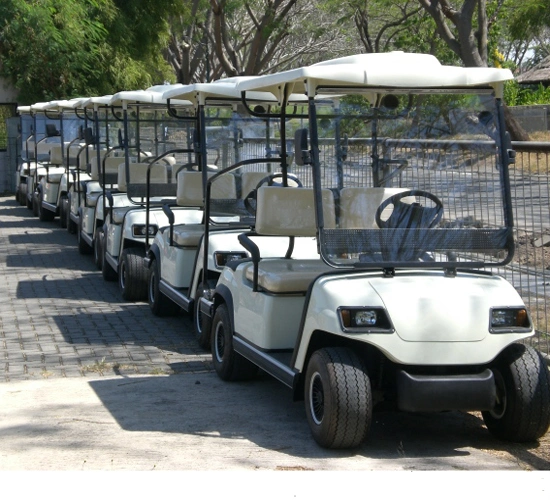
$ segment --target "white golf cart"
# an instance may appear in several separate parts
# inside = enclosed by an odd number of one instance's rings
[[[79,160],[79,167],[71,171],[70,185],[61,202],[61,212],[65,219],[64,225],[69,233],[78,235],[78,230],[80,223],[80,213],[83,212],[87,216],[93,215],[98,197],[102,190],[100,179],[101,168],[104,157],[110,155],[114,156],[121,147],[115,140],[115,146],[111,148],[109,116],[111,112],[109,104],[112,95],[106,96],[95,96],[81,102],[78,107],[89,123],[93,125],[92,137],[94,144],[92,152],[87,152],[85,165]],[[79,250],[83,253],[90,253],[90,248],[86,241],[79,240]]]
[[[22,142],[21,147],[21,158],[15,173],[15,187],[16,185],[15,199],[22,205],[27,205],[27,178],[36,167],[35,154],[35,150],[34,115],[32,114],[30,106],[17,106],[17,112],[20,118],[20,125]]]
[[[398,52],[347,57],[239,83],[239,89],[272,91],[284,109],[290,91],[308,95],[309,127],[296,130],[295,160],[313,181],[303,189],[268,186],[258,187],[254,232],[241,234],[240,241],[253,258],[226,264],[211,296],[201,298],[201,311],[212,319],[212,360],[217,373],[224,381],[252,378],[259,367],[291,388],[295,399],[304,399],[306,414],[315,441],[325,448],[349,448],[361,445],[368,436],[373,409],[379,405],[409,412],[481,411],[488,430],[502,440],[534,441],[546,433],[550,422],[550,372],[539,352],[521,341],[535,334],[530,316],[516,289],[493,271],[511,262],[514,251],[512,208],[507,166],[514,158],[504,126],[502,95],[504,82],[513,78],[508,69],[443,67],[434,56]],[[306,235],[316,237],[320,258],[298,259],[292,253],[292,239]],[[290,250],[276,258],[265,256],[259,244],[276,236],[288,238]],[[318,93],[326,95],[322,102],[313,100]]]
[[[162,92],[170,86],[158,86],[153,89],[122,92],[113,96],[112,102],[122,105],[125,120],[127,120],[129,106],[139,117],[139,130],[142,141],[145,134],[152,140],[152,155],[147,162],[135,163],[126,162],[118,166],[118,191],[126,193],[124,206],[119,202],[117,207],[109,211],[102,228],[99,229],[98,250],[102,255],[102,266],[108,266],[103,275],[117,276],[123,299],[131,301],[147,300],[148,271],[143,261],[146,255],[146,248],[160,226],[168,226],[169,220],[162,208],[164,204],[174,204],[176,200],[176,178],[178,170],[189,163],[189,156],[194,154],[193,144],[186,144],[186,147],[177,149],[172,137],[184,137],[187,143],[192,142],[193,117],[182,121],[169,116],[166,100],[162,99]],[[203,215],[194,208],[174,211],[174,220],[179,224],[199,223]],[[190,108],[190,102],[179,102],[179,109]],[[107,193],[110,208],[113,199],[112,193]]]
[[[36,103],[30,106],[30,112],[34,119],[33,128],[34,138],[27,139],[27,142],[34,147],[34,154],[32,154],[33,163],[28,163],[28,174],[25,178],[27,184],[25,188],[20,188],[20,191],[26,192],[26,206],[33,211],[34,216],[39,216],[38,192],[37,188],[43,176],[50,172],[56,173],[63,162],[63,152],[61,139],[59,115],[57,112],[56,107],[49,102],[43,102],[41,103]]]
[[[174,206],[164,206],[170,221],[169,227],[160,228],[148,252],[146,262],[150,269],[148,299],[152,312],[157,315],[172,314],[181,309],[194,315],[194,328],[199,345],[204,348],[210,348],[210,329],[208,319],[199,314],[198,303],[203,294],[214,287],[225,263],[233,259],[249,256],[238,242],[238,235],[249,228],[251,215],[245,208],[244,200],[262,179],[280,170],[281,154],[266,148],[265,136],[270,132],[269,117],[252,118],[249,112],[242,108],[240,92],[235,88],[239,78],[173,88],[164,93],[164,98],[189,100],[194,104],[197,118],[197,163],[179,171],[177,178],[177,208],[194,208],[205,212],[200,224],[176,224],[174,220]],[[272,94],[255,92],[254,102],[276,104]],[[237,175],[225,169],[236,162],[242,168]],[[206,179],[210,179],[210,191],[205,193]]]
[[[52,101],[50,111],[54,109],[59,113],[60,121],[60,136],[63,147],[55,150],[60,154],[60,163],[53,167],[45,165],[46,175],[42,177],[37,187],[38,209],[40,221],[51,221],[59,215],[61,227],[66,227],[67,217],[65,211],[67,207],[66,198],[78,170],[83,170],[81,177],[89,179],[86,170],[92,150],[93,136],[91,128],[87,127],[87,121],[86,116],[78,111],[83,102],[89,101],[87,98],[58,101]]]

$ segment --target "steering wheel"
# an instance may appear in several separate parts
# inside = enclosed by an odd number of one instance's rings
[[[248,193],[244,199],[244,205],[247,211],[250,215],[255,216],[256,212],[256,192],[262,185],[266,184],[269,186],[279,186],[283,187],[282,182],[275,182],[276,179],[283,178],[283,173],[275,173],[267,176],[260,180],[254,189]],[[302,188],[303,186],[302,182],[293,174],[287,174],[287,185],[291,180],[294,185],[293,187]],[[291,185],[286,187],[292,187]]]
[[[375,221],[380,228],[431,228],[436,226],[442,218],[443,214],[443,205],[440,199],[430,192],[415,189],[401,192],[394,195],[383,201],[377,209],[375,215]],[[425,207],[416,202],[411,204],[400,201],[409,196],[414,196],[424,198],[431,201],[436,206],[430,207]],[[383,210],[390,205],[394,206],[392,214],[385,221],[381,217]]]

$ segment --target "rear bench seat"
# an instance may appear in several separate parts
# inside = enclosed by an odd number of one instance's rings
[[[148,168],[152,165],[149,163],[131,163],[129,167],[130,171],[130,183],[126,177],[126,167],[124,162],[118,166],[118,191],[126,193],[131,186],[146,186],[147,174]],[[171,166],[164,163],[156,163],[151,167],[150,174],[150,183],[164,185],[169,184],[169,180],[171,172]],[[113,223],[118,224],[122,223],[125,215],[129,210],[142,207],[132,204],[127,206],[119,207],[113,209],[112,216]]]
[[[262,186],[257,190],[257,199],[255,235],[260,236],[281,236],[316,237],[316,231],[313,189],[297,188]],[[257,262],[251,262],[244,264],[244,276],[254,284],[255,267],[257,270],[257,288],[272,293],[305,293],[312,281],[320,275],[333,269],[318,258],[306,259],[280,258],[261,259]],[[334,228],[336,224],[334,198],[332,192],[328,189],[323,191],[323,211],[325,227]]]
[[[203,196],[202,172],[186,171],[181,170],[177,176],[177,205],[182,207],[199,208],[203,208],[204,205]],[[204,224],[180,224],[173,227],[173,236],[175,244],[182,247],[198,247],[200,240],[204,233]],[[235,178],[231,173],[220,177],[212,184],[211,196],[215,199],[237,199],[237,192]]]

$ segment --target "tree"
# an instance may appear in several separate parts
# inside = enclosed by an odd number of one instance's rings
[[[169,13],[177,12],[181,5],[173,0],[134,0],[130,2],[123,0],[2,0],[0,7],[0,56],[2,60],[2,75],[10,79],[19,91],[19,102],[25,103],[87,95],[103,95],[125,89],[145,87],[171,77],[170,67],[162,57],[162,45],[167,42],[168,26],[166,18]]]
[[[182,83],[190,83],[198,81],[207,81],[230,76],[262,74],[287,69],[294,66],[308,64],[349,52],[350,37],[334,20],[333,11],[326,8],[328,0],[314,0],[310,3],[303,0],[190,0],[185,3],[186,11],[170,19],[171,31],[170,41],[165,53],[177,76],[177,80]]]
[[[489,32],[495,23],[506,0],[489,0],[491,11],[489,16],[487,8],[488,4],[487,0],[462,0],[461,5],[454,5],[460,3],[447,0],[418,0],[420,4],[434,19],[438,33],[448,46],[461,60],[468,67],[487,67],[489,60]],[[528,141],[529,137],[505,106],[505,116],[507,128],[513,140]]]

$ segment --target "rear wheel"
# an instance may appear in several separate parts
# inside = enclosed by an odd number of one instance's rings
[[[129,247],[123,250],[120,260],[118,272],[119,286],[123,298],[128,301],[144,301],[147,297],[147,288],[148,280],[147,269],[144,263],[144,253],[142,248]]]
[[[361,445],[367,436],[372,418],[372,395],[370,381],[366,370],[358,356],[348,348],[324,348],[314,352],[310,359],[306,373],[305,384],[305,407],[308,421],[315,441],[321,446],[327,448],[353,448]]]
[[[238,353],[234,351],[232,342],[233,334],[232,326],[228,310],[226,304],[221,304],[216,310],[212,323],[212,330],[211,345],[213,365],[219,377],[223,380],[229,381],[248,380],[253,378],[258,373],[258,367]]]
[[[497,404],[493,410],[482,412],[484,421],[488,429],[495,437],[505,440],[516,442],[536,441],[546,433],[550,425],[550,373],[546,364],[539,352],[528,346],[521,344],[512,344],[502,354],[493,368],[497,391]]]
[[[38,217],[39,213],[38,202],[39,204],[38,195],[38,194],[35,190],[32,195],[32,210],[34,215]]]
[[[70,216],[71,214],[71,208],[72,202],[70,193],[67,197],[66,223],[66,227],[68,232],[72,234],[76,233],[78,229],[78,227],[76,223],[72,220]]]
[[[169,316],[176,315],[180,310],[179,306],[160,291],[160,268],[157,259],[154,259],[151,264],[148,283],[148,303],[154,315],[159,316]]]
[[[98,270],[102,270],[103,260],[103,251],[102,244],[104,240],[103,229],[101,228],[96,231],[96,236],[94,240],[94,262]]]
[[[60,227],[63,228],[67,228],[67,214],[68,200],[66,195],[62,195],[60,198],[59,208],[60,214],[59,213]]]

